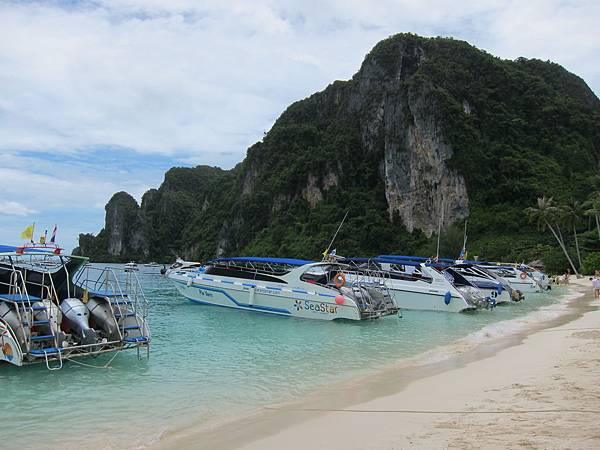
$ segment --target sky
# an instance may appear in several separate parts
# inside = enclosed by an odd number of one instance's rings
[[[104,224],[104,206],[114,193],[125,189],[139,201],[146,190],[160,185],[165,171],[174,166],[214,165],[229,169],[242,160],[248,147],[259,140],[289,104],[321,90],[335,80],[349,79],[358,69],[365,55],[379,41],[398,32],[411,32],[426,36],[449,36],[466,41],[497,56],[509,59],[524,57],[555,61],[583,78],[598,96],[600,92],[600,1],[511,0],[376,0],[290,1],[92,0],[20,1],[0,0],[0,244],[21,244],[20,233],[29,223],[36,222],[36,235],[58,224],[58,241],[68,250],[76,246],[78,233],[98,233]]]

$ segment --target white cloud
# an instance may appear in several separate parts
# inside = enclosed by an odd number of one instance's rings
[[[0,215],[25,216],[35,213],[35,211],[22,204],[18,202],[12,201],[0,201]]]
[[[357,1],[306,2],[166,1],[109,0],[102,2],[82,2],[78,6],[60,7],[61,3],[5,3],[0,6],[0,84],[3,90],[0,102],[0,149],[46,149],[69,150],[90,145],[118,145],[142,152],[207,158],[208,162],[230,167],[242,157],[247,147],[258,139],[287,104],[322,88],[336,78],[349,78],[358,67],[365,53],[379,40],[395,32],[412,31],[427,35],[452,34],[506,57],[528,56],[554,59],[589,79],[597,91],[600,86],[599,43],[595,33],[600,7],[593,2],[534,1],[525,3],[510,0],[449,2],[443,1]]]

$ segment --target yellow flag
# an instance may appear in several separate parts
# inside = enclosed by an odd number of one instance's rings
[[[31,240],[33,239],[33,225],[30,225],[26,227],[21,234],[20,237],[24,239]]]

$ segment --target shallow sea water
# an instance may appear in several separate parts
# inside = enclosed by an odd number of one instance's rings
[[[149,360],[138,360],[135,351],[121,352],[113,361],[110,369],[94,368],[68,363],[61,371],[50,372],[42,365],[23,367],[0,365],[0,447],[5,449],[42,448],[132,448],[146,445],[158,439],[162,433],[180,426],[234,417],[261,406],[300,398],[328,385],[382,368],[400,359],[410,357],[451,343],[467,336],[471,339],[512,330],[527,320],[540,320],[555,314],[566,291],[557,289],[547,294],[528,294],[524,302],[468,314],[403,311],[403,318],[391,317],[369,322],[331,322],[281,317],[195,304],[180,296],[168,280],[158,274],[158,269],[142,268],[139,274],[151,306],[149,320],[153,341]],[[87,358],[82,362],[97,366],[105,364],[109,358],[105,355],[98,358]]]

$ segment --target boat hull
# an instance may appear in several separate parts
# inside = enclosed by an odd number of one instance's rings
[[[211,277],[198,277],[192,278],[180,275],[171,274],[170,277],[180,294],[194,302],[203,304],[283,316],[323,320],[335,320],[339,319],[362,320],[355,304],[336,304],[335,299],[336,295],[327,293],[300,289],[288,289],[250,283],[237,282]]]
[[[389,292],[397,306],[402,309],[451,312],[460,312],[477,309],[477,308],[467,303],[465,299],[461,296],[451,293],[449,302],[446,304],[447,298],[446,293],[451,291],[431,290],[435,292],[422,292],[411,290],[406,290],[391,286]]]
[[[521,281],[522,280],[510,279],[506,279],[512,288],[520,291],[523,293],[537,293],[542,292],[541,287],[534,281],[530,279]]]

